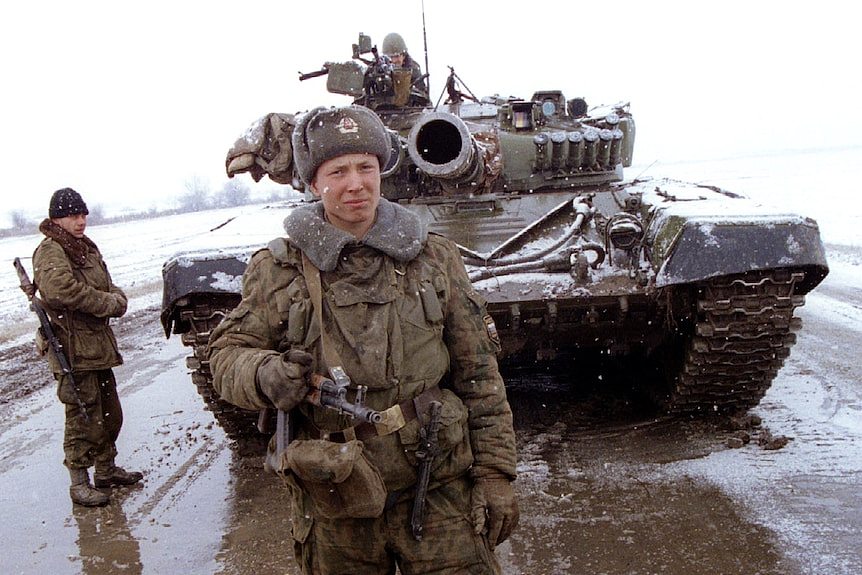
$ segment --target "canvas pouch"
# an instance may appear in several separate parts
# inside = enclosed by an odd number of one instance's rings
[[[362,441],[356,440],[340,443],[323,440],[311,439],[292,441],[285,451],[286,464],[311,499],[316,511],[322,516],[329,519],[352,518],[375,518],[382,515],[388,494],[380,473],[365,455]]]

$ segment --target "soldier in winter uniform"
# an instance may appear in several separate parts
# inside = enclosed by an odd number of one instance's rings
[[[341,108],[318,108],[301,117],[293,133],[294,158],[299,175],[321,201],[293,210],[284,221],[286,235],[253,255],[244,276],[242,301],[213,332],[209,349],[215,387],[224,399],[249,410],[274,406],[289,413],[297,434],[281,459],[269,457],[277,471],[282,467],[293,495],[292,530],[296,558],[305,574],[392,574],[398,565],[402,573],[500,573],[493,549],[510,535],[519,518],[511,482],[515,477],[516,455],[512,416],[496,360],[499,339],[481,297],[473,290],[457,248],[451,241],[429,232],[411,211],[380,197],[380,170],[390,155],[388,133],[379,118],[367,108],[350,106]],[[306,402],[309,372],[326,374],[335,365],[341,365],[352,381],[348,397],[352,402],[357,385],[367,386],[365,406],[383,412],[382,423],[355,423],[349,416]],[[434,458],[420,537],[411,529],[422,438],[427,438],[430,406],[441,406],[437,454]]]
[[[65,375],[53,353],[48,353],[49,364],[58,383],[58,397],[65,406],[64,462],[71,475],[70,497],[74,503],[86,506],[100,506],[108,503],[109,496],[90,484],[89,468],[95,466],[93,481],[97,488],[136,484],[144,476],[139,472],[129,472],[114,464],[117,453],[115,444],[121,429],[123,416],[112,368],[123,362],[108,318],[123,316],[128,301],[122,290],[113,284],[106,265],[95,243],[84,234],[88,209],[82,197],[70,187],[55,191],[50,201],[49,216],[38,227],[45,237],[33,254],[34,281],[72,369],[72,377]],[[44,355],[48,349],[41,330],[36,339],[40,350]]]
[[[428,86],[423,74],[420,64],[410,56],[405,42],[401,35],[393,32],[385,35],[382,45],[382,51],[390,60],[394,66],[403,68],[411,71],[411,81],[412,85],[419,94],[427,100],[428,94]]]

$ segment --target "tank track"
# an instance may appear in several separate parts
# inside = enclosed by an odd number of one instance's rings
[[[744,411],[758,404],[776,376],[796,339],[794,332],[801,327],[801,319],[794,317],[795,308],[804,305],[804,296],[795,294],[795,285],[805,277],[803,272],[784,270],[771,270],[716,278],[698,288],[696,310],[696,321],[680,370],[672,382],[667,407],[672,413],[727,413]]]
[[[232,307],[208,303],[194,305],[181,311],[181,320],[188,323],[190,330],[181,336],[183,345],[193,348],[193,354],[186,358],[186,365],[191,370],[191,378],[204,402],[208,410],[212,412],[217,422],[229,438],[236,442],[237,452],[244,457],[265,454],[268,437],[257,429],[258,413],[240,408],[221,399],[213,386],[213,379],[206,350],[212,330],[222,321]]]

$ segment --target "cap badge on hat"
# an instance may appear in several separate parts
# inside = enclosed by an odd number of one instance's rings
[[[359,127],[357,122],[351,117],[346,116],[342,117],[336,125],[337,130],[342,134],[355,133],[359,132]]]

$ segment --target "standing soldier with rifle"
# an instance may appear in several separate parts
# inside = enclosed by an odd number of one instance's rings
[[[215,388],[223,399],[247,409],[278,408],[280,428],[270,446],[268,466],[283,475],[291,492],[293,553],[304,574],[410,574],[500,573],[493,548],[507,539],[518,522],[518,509],[511,482],[515,478],[516,454],[512,415],[495,357],[500,341],[483,301],[472,288],[456,245],[426,230],[420,219],[407,209],[380,197],[381,169],[389,160],[391,139],[381,120],[366,107],[315,108],[300,118],[291,138],[298,176],[321,201],[293,210],[284,221],[286,234],[253,255],[243,278],[243,300],[211,334],[210,356]]]
[[[122,363],[115,336],[109,324],[109,318],[122,316],[126,312],[127,298],[121,289],[114,285],[98,247],[84,234],[88,209],[82,197],[70,187],[55,191],[50,201],[49,216],[38,227],[45,237],[33,254],[34,283],[42,298],[30,292],[34,307],[41,307],[50,322],[49,330],[41,327],[37,335],[37,346],[41,354],[47,354],[49,364],[58,383],[58,397],[65,406],[64,464],[68,467],[71,478],[70,496],[74,503],[85,506],[102,506],[109,502],[108,496],[90,483],[89,468],[95,466],[93,481],[97,488],[136,484],[144,477],[141,472],[129,472],[114,464],[117,453],[115,444],[121,429],[123,416],[112,368]],[[26,276],[21,267],[23,289]]]

